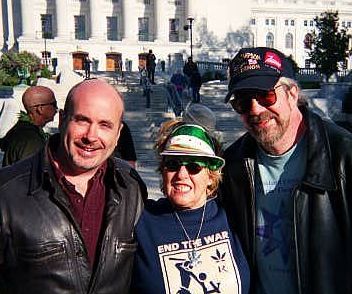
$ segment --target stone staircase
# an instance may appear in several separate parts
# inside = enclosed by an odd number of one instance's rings
[[[151,102],[151,107],[146,110],[146,99],[143,95],[143,90],[139,83],[139,77],[138,73],[126,73],[124,81],[116,83],[110,79],[110,83],[115,85],[118,90],[123,94],[125,102],[125,111],[124,120],[128,125],[131,131],[137,155],[137,170],[147,185],[150,198],[157,198],[162,197],[162,193],[160,192],[159,175],[156,170],[158,165],[157,158],[153,148],[155,140],[155,136],[161,122],[173,117],[172,113],[168,113],[165,101],[165,92],[163,88],[164,81],[159,77],[157,85],[152,85]]]

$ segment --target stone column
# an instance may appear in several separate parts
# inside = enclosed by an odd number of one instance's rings
[[[68,22],[71,18],[69,14],[69,5],[68,0],[56,0],[56,16],[57,34],[57,38],[62,39],[70,39],[70,32],[69,27],[70,27]],[[74,27],[74,23],[73,20],[72,20],[71,27]],[[27,0],[22,0],[25,1],[30,2]]]
[[[128,0],[122,0],[122,16],[123,22],[122,20],[123,25],[122,32],[123,41],[134,41],[138,40],[138,17],[136,17],[135,10],[135,6],[134,1]]]
[[[164,0],[155,0],[154,5],[154,40],[160,42],[168,42],[169,40],[169,18],[167,15],[167,6],[168,2]]]
[[[58,39],[59,42],[67,43],[74,38],[74,22],[71,10],[69,9],[71,0],[55,0],[56,6],[56,16],[57,34],[55,39]],[[61,73],[61,78],[60,83],[63,83],[63,78],[64,74],[72,70],[72,57],[70,52],[66,49],[60,49],[58,48],[55,55],[56,55],[58,62],[56,70],[57,73]]]
[[[107,24],[106,17],[100,12],[102,11],[101,6],[101,0],[89,0],[90,18],[90,33],[91,31],[90,38],[93,39],[106,39],[106,30]]]
[[[22,27],[22,37],[25,38],[34,38],[35,36],[36,31],[41,31],[41,28],[35,28],[34,25],[33,8],[33,4],[31,1],[25,0],[21,0],[21,5]],[[12,20],[13,13],[12,4],[12,0],[8,0],[7,3],[8,16],[9,26],[9,35],[8,40],[10,43],[11,33],[13,36],[13,18]]]

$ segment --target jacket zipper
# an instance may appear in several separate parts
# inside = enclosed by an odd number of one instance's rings
[[[297,191],[297,187],[293,189],[293,195],[292,193],[293,199],[293,218],[294,234],[295,250],[295,254],[297,278],[297,282],[298,294],[302,294],[301,271],[300,273],[300,261],[298,251],[298,245],[297,226],[297,207],[296,202],[298,201],[297,196],[298,198],[296,191]]]
[[[256,239],[255,235],[256,229],[256,223],[255,202],[255,197],[254,180],[252,175],[254,175],[254,168],[252,163],[251,165],[251,160],[247,159],[246,161],[245,159],[245,165],[247,173],[248,179],[250,183],[251,196],[250,199],[251,203],[252,223],[252,231],[253,229],[252,240],[253,252],[251,257],[252,261],[251,260],[254,269],[255,268],[256,244]]]
[[[102,264],[105,263],[103,262],[105,261],[101,262],[101,258],[105,258],[107,257],[102,255],[105,250],[106,245],[109,241],[109,234],[107,234],[108,229],[110,233],[110,229],[108,228],[107,227],[103,237],[101,242],[99,259],[97,265],[97,266],[94,272],[92,271],[93,276],[91,277],[92,279],[91,285],[90,285],[88,293],[95,293],[96,284],[98,275],[100,274]]]
[[[93,279],[91,284],[89,288],[89,293],[95,293],[95,289],[97,280],[101,270],[101,267],[104,262],[101,262],[101,258],[105,258],[107,257],[102,254],[106,251],[106,245],[110,242],[111,223],[108,223],[105,228],[105,231],[101,241],[100,251],[98,263],[96,268],[93,274],[94,276],[92,277]],[[119,201],[117,201],[114,197],[111,201],[117,206],[119,206]],[[110,191],[109,193],[114,193]]]

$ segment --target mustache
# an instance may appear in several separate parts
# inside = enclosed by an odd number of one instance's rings
[[[75,143],[79,146],[83,148],[99,148],[100,146],[97,142],[93,142],[91,141],[87,138],[81,138],[81,139],[76,141]]]
[[[252,115],[248,116],[247,120],[249,124],[261,123],[259,122],[263,121],[277,117],[275,115],[267,111],[267,112],[260,113],[259,115]]]

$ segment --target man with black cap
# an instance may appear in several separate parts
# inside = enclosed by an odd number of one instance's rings
[[[270,294],[282,293],[289,294],[335,294],[352,293],[352,197],[352,136],[346,131],[334,124],[323,120],[307,108],[300,89],[294,78],[293,66],[285,56],[274,48],[242,48],[229,65],[229,92],[225,99],[240,116],[248,132],[226,150],[224,156],[226,163],[221,191],[231,224],[239,237],[251,268],[251,293]]]

